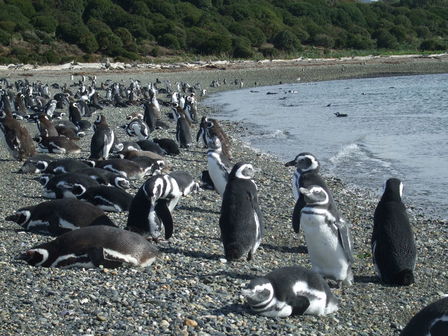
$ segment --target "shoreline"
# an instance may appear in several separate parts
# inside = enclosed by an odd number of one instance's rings
[[[90,269],[48,269],[29,266],[13,259],[20,251],[52,238],[32,233],[18,233],[16,224],[0,220],[0,249],[3,257],[0,268],[0,285],[3,289],[3,308],[0,314],[0,334],[5,335],[65,334],[82,335],[196,335],[200,336],[305,334],[310,335],[396,335],[412,316],[425,305],[437,299],[448,286],[448,273],[445,266],[445,248],[448,241],[448,223],[427,218],[418,210],[409,213],[415,232],[419,254],[416,272],[416,283],[408,287],[391,287],[382,285],[376,278],[370,255],[371,218],[378,199],[366,190],[351,190],[336,178],[325,176],[344,219],[351,223],[354,240],[354,265],[355,283],[352,287],[334,291],[339,299],[339,312],[326,316],[295,316],[283,319],[272,319],[250,313],[240,294],[240,288],[254,276],[265,274],[274,268],[291,265],[309,266],[303,234],[293,234],[290,221],[294,203],[291,190],[292,171],[270,155],[256,152],[242,144],[238,137],[244,130],[244,124],[221,121],[223,129],[232,138],[233,162],[245,161],[262,170],[255,176],[266,233],[253,261],[222,264],[219,260],[223,255],[218,226],[221,198],[214,191],[205,191],[182,198],[174,211],[175,231],[172,241],[158,244],[163,254],[150,268]],[[200,83],[211,93],[239,88],[230,81],[243,78],[246,87],[256,85],[273,85],[301,77],[302,82],[311,79],[366,72],[366,66],[355,64],[342,67],[319,66],[302,69],[296,66],[261,69],[241,69],[168,72],[159,73],[141,72],[131,75],[145,84],[156,79]],[[6,149],[2,147],[0,151],[3,182],[0,186],[0,217],[4,218],[20,207],[41,202],[42,187],[33,179],[37,176],[15,174],[22,163],[10,160]],[[197,179],[207,166],[205,150],[195,146],[169,159],[176,170],[187,170]],[[124,123],[125,116],[141,108],[136,106],[124,109],[106,107],[104,112],[121,140],[131,140],[119,126]],[[35,78],[49,83],[69,81],[70,72],[53,74],[34,74]],[[129,82],[129,73],[103,72],[97,80],[123,80]],[[126,224],[127,213],[108,214],[121,228]],[[79,157],[87,157],[91,132],[79,142],[83,150]],[[384,72],[394,70],[410,70],[410,65],[390,64],[382,68]],[[150,137],[174,137],[173,124],[168,131],[155,131]],[[226,78],[229,84],[214,88],[209,86],[212,80]],[[133,181],[131,193],[135,193],[144,180]],[[200,115],[211,113],[199,101]],[[368,73],[380,70],[380,66],[367,66]],[[422,71],[432,65],[432,61],[416,68]],[[26,124],[34,134],[36,125]],[[441,69],[448,73],[448,61]],[[162,116],[169,110],[162,107]]]

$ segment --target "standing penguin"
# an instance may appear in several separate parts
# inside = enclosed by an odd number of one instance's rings
[[[124,263],[130,264],[135,266],[146,267],[152,264],[159,253],[158,249],[151,244],[145,239],[137,234],[114,227],[101,225],[97,226],[91,226],[68,232],[47,243],[41,244],[30,249],[18,257],[33,266],[52,267],[86,267],[84,268],[103,266],[109,268],[119,267]]]
[[[225,258],[229,261],[239,259],[247,254],[247,260],[251,260],[261,242],[263,234],[263,221],[261,212],[259,207],[257,193],[257,188],[252,179],[255,172],[252,164],[240,163],[235,164],[231,172],[224,192],[219,223],[221,234],[221,239],[224,246]]]
[[[12,115],[4,111],[0,105],[0,129],[3,131],[6,144],[13,158],[17,160],[21,161],[25,159],[34,155],[36,151],[34,143],[27,129],[16,120],[14,119]]]
[[[383,195],[376,208],[374,215],[374,225],[371,243],[373,260],[377,274],[384,283],[394,285],[402,285],[406,286],[414,283],[414,276],[413,272],[416,264],[416,247],[413,233],[405,207],[401,200],[403,187],[402,183],[399,179],[391,178],[386,181]]]
[[[208,142],[212,140],[214,137],[218,137],[221,143],[222,148],[222,152],[232,161],[232,156],[230,148],[230,142],[228,137],[222,129],[216,119],[210,118],[203,116],[201,120],[199,128],[196,139],[198,143],[201,138],[205,147],[208,147]]]
[[[178,107],[176,107],[175,111],[174,111],[177,118],[176,133],[176,139],[178,142],[180,147],[183,148],[187,148],[191,146],[192,145],[191,126],[190,122],[189,121],[186,117],[184,111]]]
[[[99,115],[94,123],[94,133],[91,142],[91,153],[90,158],[100,160],[107,160],[109,156],[109,153],[113,145],[115,136],[113,131],[108,125],[104,116],[105,115]]]
[[[221,142],[219,138],[216,136],[208,140],[207,162],[208,164],[208,173],[213,183],[215,190],[222,196],[223,196],[229,176],[231,164],[227,156],[223,154],[222,149]]]
[[[352,251],[352,242],[349,227],[341,217],[338,212],[330,209],[335,209],[335,204],[331,208],[329,193],[321,186],[317,185],[313,185],[307,188],[302,187],[298,190],[303,194],[306,205],[301,211],[301,220],[310,259],[312,266],[312,270],[320,274],[325,278],[337,281],[339,286],[341,282],[345,285],[351,285],[353,281],[353,274],[351,268],[353,262]]]
[[[445,297],[430,304],[417,313],[408,323],[399,336],[443,336],[448,335],[448,297]]]
[[[293,212],[292,221],[292,227],[297,234],[300,230],[301,209],[305,206],[304,196],[299,191],[300,187],[307,188],[314,184],[322,187],[328,195],[329,199],[330,212],[337,212],[332,194],[324,180],[319,174],[320,164],[316,157],[312,153],[304,152],[297,155],[294,160],[286,163],[285,166],[295,166],[296,170],[293,176],[292,185],[293,194],[296,202]]]
[[[299,266],[293,266],[276,269],[265,276],[253,279],[242,291],[251,309],[261,315],[271,317],[285,317],[295,314],[300,315],[304,314],[323,315],[330,314],[338,310],[338,304],[337,300],[332,293],[328,285],[320,275],[314,272]]]

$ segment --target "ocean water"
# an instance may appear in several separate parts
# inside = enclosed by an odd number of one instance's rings
[[[214,118],[243,122],[249,130],[242,140],[254,148],[273,155],[285,162],[293,159],[300,152],[311,152],[321,161],[322,173],[339,177],[348,185],[372,189],[379,197],[382,193],[384,182],[391,177],[401,178],[404,185],[403,201],[424,209],[430,216],[448,219],[448,74],[389,77],[288,84],[263,87],[257,87],[219,93],[210,96],[202,103],[214,109]],[[347,114],[347,117],[335,117],[336,112]]]

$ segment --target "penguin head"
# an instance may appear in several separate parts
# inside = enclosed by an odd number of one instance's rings
[[[219,151],[222,150],[222,145],[220,140],[217,136],[213,136],[211,137],[207,136],[207,145],[209,150]]]
[[[45,174],[37,178],[38,182],[43,186],[45,187],[48,183],[50,180],[52,176],[53,175]]]
[[[304,195],[304,199],[307,205],[324,205],[328,203],[329,201],[329,196],[325,189],[320,186],[316,185],[313,185],[305,189],[304,187],[299,188],[300,193]]]
[[[264,305],[268,303],[273,299],[274,293],[274,289],[270,280],[266,278],[261,277],[251,280],[246,287],[242,289],[241,293],[246,299],[249,305],[252,306]]]
[[[403,183],[397,178],[390,178],[385,182],[384,186],[384,190],[383,193],[381,200],[386,201],[401,201],[401,200],[403,193]]]
[[[318,171],[319,167],[319,162],[316,157],[312,154],[307,152],[304,152],[297,155],[294,160],[291,161],[286,163],[285,166],[294,166],[302,173],[309,171]]]
[[[22,210],[17,210],[15,214],[7,217],[4,220],[11,221],[15,222],[24,228],[29,221],[31,217],[31,211],[28,209],[20,209]]]
[[[79,197],[83,195],[87,190],[83,185],[76,183],[71,186],[68,186],[69,190],[70,188],[71,193],[77,197]]]
[[[113,181],[113,185],[119,188],[124,189],[129,189],[130,187],[130,182],[126,179],[124,177],[118,176],[116,177],[115,177]]]
[[[255,174],[255,170],[254,168],[251,164],[240,162],[234,165],[230,174],[230,178],[234,177],[240,179],[252,179]]]
[[[37,247],[29,250],[24,253],[23,253],[17,257],[17,259],[26,261],[29,265],[36,266],[40,266],[48,260],[49,256],[49,251],[45,248],[41,248]]]

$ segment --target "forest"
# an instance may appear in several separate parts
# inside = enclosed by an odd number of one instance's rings
[[[448,0],[389,0],[366,3],[350,0],[139,0],[0,0],[0,65],[16,62],[36,64],[61,63],[73,60],[84,61],[97,61],[107,57],[122,61],[152,61],[163,58],[181,59],[210,58],[233,59],[248,59],[312,56],[374,54],[414,52],[439,52],[445,50],[448,44]]]

